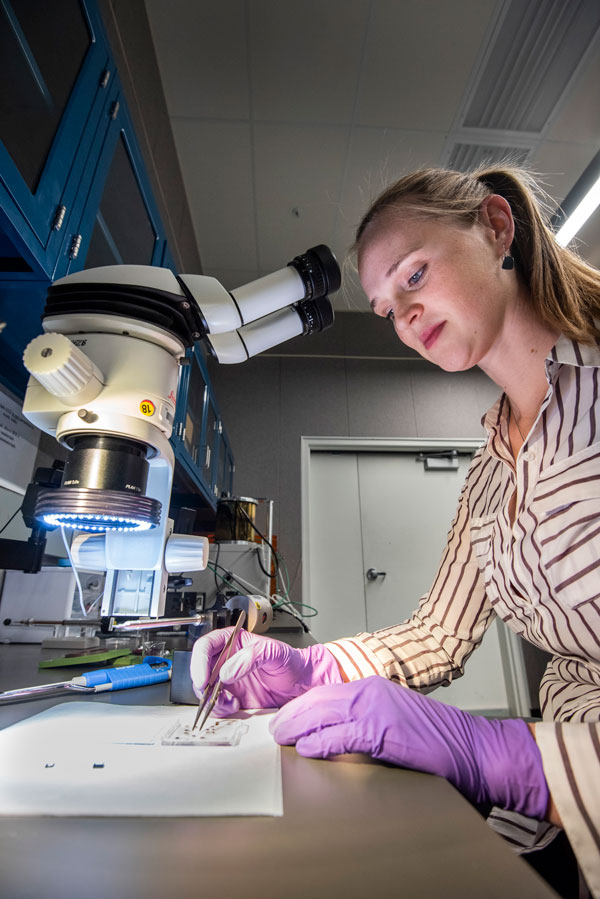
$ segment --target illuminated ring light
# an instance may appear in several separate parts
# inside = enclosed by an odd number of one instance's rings
[[[41,490],[35,506],[35,518],[51,526],[62,526],[74,529],[98,532],[113,530],[126,532],[148,530],[159,525],[161,514],[161,504],[158,500],[138,494],[131,494],[116,490],[83,488],[62,488]]]

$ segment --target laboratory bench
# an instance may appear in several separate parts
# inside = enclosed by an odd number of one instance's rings
[[[0,896],[9,899],[66,899],[83,894],[91,899],[137,899],[242,896],[246,899],[292,899],[342,896],[346,899],[383,896],[505,899],[510,896],[546,899],[558,895],[486,825],[484,818],[444,779],[352,757],[331,761],[301,758],[292,747],[282,747],[284,817],[144,818],[0,817]],[[70,679],[84,669],[37,669],[41,651],[38,644],[0,645],[0,690]],[[89,697],[84,701],[140,705],[169,703],[169,684],[160,684]],[[71,698],[59,697],[0,706],[0,729],[5,727]]]

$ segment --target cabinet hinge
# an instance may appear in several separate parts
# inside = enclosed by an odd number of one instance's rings
[[[78,255],[82,240],[82,234],[77,234],[79,235],[75,235],[72,241],[69,253],[69,258],[76,259]]]
[[[52,230],[59,231],[63,224],[66,212],[66,206],[61,204],[57,206],[52,226]]]
[[[115,101],[112,106],[111,109],[110,114],[110,118],[114,120],[116,118],[119,111],[120,106],[120,102],[119,101]]]
[[[109,82],[111,73],[108,69],[103,72],[98,86],[102,89],[106,88]]]

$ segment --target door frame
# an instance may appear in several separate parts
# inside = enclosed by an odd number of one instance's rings
[[[383,453],[387,452],[400,453],[438,452],[449,449],[473,453],[485,443],[483,437],[465,438],[424,438],[414,437],[402,438],[301,436],[301,519],[302,577],[302,603],[310,605],[311,568],[310,549],[309,516],[311,465],[311,454],[318,452]],[[531,716],[531,702],[522,650],[519,638],[506,625],[498,628],[499,642],[511,715],[526,717]]]

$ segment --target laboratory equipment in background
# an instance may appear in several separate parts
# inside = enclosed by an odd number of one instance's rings
[[[215,542],[246,541],[257,542],[261,539],[256,529],[256,510],[259,502],[270,502],[269,525],[272,529],[272,501],[260,500],[244,497],[218,499],[217,505],[215,531]]]
[[[240,595],[254,595],[265,599],[271,609],[269,598],[275,591],[271,589],[271,579],[268,568],[264,565],[265,552],[263,546],[249,541],[240,541],[233,543],[214,543],[210,545],[208,565],[205,571],[189,573],[191,584],[187,589],[197,597],[197,611],[207,611],[222,608],[227,600]],[[264,608],[263,613],[267,615],[266,620],[257,622],[257,628],[250,627],[251,621],[249,616],[248,629],[264,632],[271,623],[273,613]]]
[[[51,468],[37,468],[31,481],[27,486],[19,509],[14,513],[13,518],[20,512],[26,526],[32,531],[27,541],[0,537],[0,570],[8,570],[35,573],[49,562],[45,552],[48,532],[54,530],[56,526],[37,519],[36,514],[37,501],[41,490],[59,487],[62,481],[64,466],[61,461],[56,460]],[[54,563],[58,564],[58,559],[54,558]]]
[[[170,270],[147,266],[112,266],[81,271],[58,280],[49,289],[43,320],[44,333],[27,345],[23,359],[30,376],[22,414],[69,450],[61,484],[38,490],[32,518],[46,526],[58,526],[76,531],[70,551],[74,567],[90,572],[107,572],[101,613],[116,622],[132,618],[160,619],[164,612],[170,575],[204,570],[210,557],[206,538],[174,533],[168,514],[175,458],[169,442],[173,424],[179,369],[187,347],[204,338],[219,362],[238,362],[291,337],[324,329],[333,323],[333,311],[327,294],[340,288],[339,265],[328,248],[321,244],[294,258],[285,268],[229,293],[215,278],[196,275],[175,276]]]
[[[273,501],[265,498],[235,497],[223,497],[217,503],[214,543],[210,546],[208,568],[202,572],[190,573],[190,595],[196,595],[196,607],[204,611],[224,608],[245,610],[247,617],[247,630],[264,634],[273,622],[273,596],[278,593],[277,582],[278,561],[273,544]],[[259,509],[263,514],[264,521],[257,521]]]
[[[6,571],[0,596],[0,642],[21,643],[41,643],[44,648],[90,648],[99,645],[99,638],[95,634],[98,628],[99,601],[103,592],[104,576],[99,573],[80,573],[84,613],[91,615],[89,622],[84,622],[74,573],[71,568],[59,567],[45,567],[34,577],[19,571]]]

